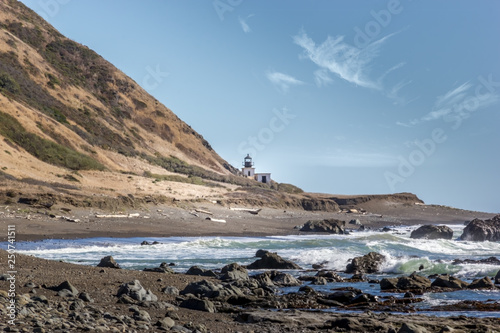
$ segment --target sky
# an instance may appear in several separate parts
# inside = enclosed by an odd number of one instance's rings
[[[93,49],[128,75],[207,139],[215,150],[234,166],[239,167],[248,152],[253,158],[257,172],[271,172],[273,180],[297,185],[306,191],[337,194],[376,194],[412,192],[427,203],[495,213],[500,212],[500,75],[500,2],[491,0],[475,1],[386,0],[382,1],[289,1],[210,0],[206,1],[48,0],[22,0],[66,36]]]

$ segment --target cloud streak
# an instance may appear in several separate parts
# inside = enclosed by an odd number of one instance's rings
[[[318,45],[302,30],[299,34],[293,37],[294,43],[303,48],[303,57],[309,59],[319,67],[337,75],[341,78],[351,83],[364,87],[374,89],[381,90],[382,86],[380,80],[376,81],[369,78],[369,67],[372,60],[380,54],[380,49],[383,43],[394,34],[389,35],[371,43],[364,48],[361,49],[348,44],[344,40],[344,36],[328,37],[323,43]],[[394,68],[388,71],[398,69]]]
[[[240,17],[238,18],[242,29],[245,33],[250,33],[252,31],[250,27],[247,22],[248,19],[254,15],[252,14],[250,15],[249,15],[244,19]]]
[[[303,82],[289,75],[283,73],[277,72],[267,72],[266,76],[267,76],[268,80],[283,93],[287,93],[290,87],[290,86],[301,85],[305,82]]]

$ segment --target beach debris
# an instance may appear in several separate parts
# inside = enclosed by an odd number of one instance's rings
[[[207,217],[206,220],[210,220],[210,221],[222,223],[226,223],[226,220],[222,219],[216,219],[211,217]]]
[[[133,213],[129,214],[95,214],[95,217],[98,218],[131,218],[138,217],[141,215],[138,213]]]
[[[257,269],[301,269],[301,267],[291,261],[281,258],[277,253],[271,252],[265,252],[261,257],[261,259],[259,259],[254,262],[245,268],[252,270]],[[259,249],[258,254],[260,250]]]
[[[256,215],[261,211],[262,211],[262,208],[257,209],[243,208],[231,207],[230,209],[234,211],[242,211],[247,212],[251,214]]]
[[[371,252],[363,256],[353,258],[351,262],[346,267],[345,273],[355,273],[353,274],[362,273],[375,273],[379,271],[381,264],[386,260],[385,256],[376,252]]]
[[[322,220],[311,220],[305,223],[303,227],[299,231],[316,232],[325,232],[333,234],[345,234],[345,221],[341,221],[336,219],[326,219]]]
[[[195,209],[196,212],[201,213],[208,215],[213,215],[213,213],[207,210],[199,209]]]
[[[98,263],[97,267],[112,268],[116,269],[120,269],[120,267],[118,263],[116,262],[112,256],[106,256],[101,259],[99,265]]]

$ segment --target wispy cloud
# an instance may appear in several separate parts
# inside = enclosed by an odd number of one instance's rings
[[[273,85],[275,85],[278,89],[284,93],[288,92],[290,86],[295,85],[300,85],[305,83],[289,75],[283,73],[277,72],[267,72],[266,76]]]
[[[493,104],[499,101],[500,99],[498,94],[491,93],[487,93],[480,95],[475,94],[472,88],[473,86],[470,82],[466,82],[442,95],[437,97],[432,110],[428,113],[420,118],[414,119],[407,123],[398,122],[397,125],[410,127],[421,123],[441,119],[447,119],[447,117],[459,117],[462,119],[468,118],[471,112],[475,111]]]
[[[250,33],[252,31],[250,27],[247,22],[247,21],[250,17],[255,16],[252,14],[250,15],[249,15],[244,19],[240,17],[238,19],[243,31],[246,33]]]
[[[393,100],[394,100],[394,104],[399,105],[403,105],[407,104],[407,102],[406,98],[402,97],[399,93],[400,90],[412,83],[411,79],[410,81],[401,81],[399,82],[390,89],[387,93],[387,97],[388,97]]]
[[[332,78],[329,75],[328,70],[324,69],[319,69],[314,72],[314,78],[317,86],[320,87],[325,86],[333,82]]]
[[[375,81],[369,78],[369,67],[372,60],[380,54],[380,49],[383,43],[394,34],[389,35],[373,42],[362,49],[355,47],[344,42],[344,36],[328,37],[322,44],[318,45],[302,30],[299,34],[293,37],[293,42],[303,48],[304,52],[303,56],[313,62],[321,68],[336,74],[343,79],[349,82],[363,87],[381,90],[381,85],[379,81]]]

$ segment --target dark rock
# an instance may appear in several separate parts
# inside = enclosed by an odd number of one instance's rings
[[[311,280],[311,284],[316,285],[326,285],[328,282],[326,278],[322,277],[315,277],[313,278],[315,279]]]
[[[79,293],[77,289],[68,281],[64,281],[59,285],[55,287],[49,288],[55,291],[59,291],[66,290],[70,291],[72,294],[76,296]]]
[[[261,249],[260,249],[256,252],[255,257],[263,258],[262,257],[267,253],[269,253],[269,251]]]
[[[277,272],[272,272],[274,273],[272,277],[271,278],[274,284],[281,287],[300,286],[302,283],[296,279],[296,278],[291,275],[287,273]]]
[[[318,277],[322,277],[326,279],[327,279],[328,282],[343,282],[344,280],[340,275],[335,272],[331,271],[326,271],[320,271],[315,275]]]
[[[238,287],[228,284],[224,286],[220,284],[216,284],[210,281],[202,280],[203,281],[194,282],[187,285],[184,290],[179,293],[183,295],[191,294],[201,298],[204,297],[224,300],[232,296],[243,296],[243,292]]]
[[[431,287],[431,281],[427,278],[420,275],[419,275],[415,272],[410,275],[406,277],[407,276],[399,277],[398,280],[397,285],[397,289],[403,290],[420,289],[426,289]]]
[[[345,273],[356,273],[354,274],[363,273],[374,273],[378,272],[380,265],[385,261],[385,256],[375,252],[371,252],[366,255],[352,259],[351,263],[347,265]]]
[[[143,241],[143,243],[142,241],[140,245],[142,246],[153,245],[147,241]]]
[[[338,291],[331,294],[329,294],[327,298],[330,300],[332,300],[343,304],[347,304],[351,302],[358,294],[356,292],[352,291]]]
[[[377,302],[377,297],[369,294],[363,293],[362,293],[353,298],[349,303],[350,304],[351,304],[370,303]]]
[[[404,298],[415,298],[415,294],[414,294],[411,292],[406,292],[403,297]]]
[[[201,268],[197,266],[193,266],[189,268],[189,269],[186,273],[186,275],[188,275],[205,276],[210,277],[214,277],[218,276],[211,270]]]
[[[78,295],[78,298],[86,302],[90,302],[93,303],[94,301],[90,296],[88,293],[84,292],[83,292]]]
[[[116,263],[116,262],[112,256],[107,256],[103,258],[102,258],[100,262],[97,266],[98,267],[112,268],[119,269],[120,267],[118,263]]]
[[[383,232],[388,232],[392,231],[392,229],[388,227],[385,227],[380,230]]]
[[[447,226],[428,225],[424,225],[415,230],[411,232],[410,238],[417,239],[452,239],[453,235],[452,229]]]
[[[492,257],[487,258],[478,260],[470,259],[463,259],[465,260],[457,259],[453,260],[452,264],[454,265],[469,264],[483,264],[496,265],[500,265],[500,260],[497,258],[492,256]]]
[[[262,259],[257,260],[253,263],[247,266],[247,269],[301,269],[301,267],[294,263],[288,260],[283,259],[276,253],[267,252],[260,258]]]
[[[326,219],[322,220],[311,220],[305,223],[303,227],[299,231],[316,232],[325,232],[333,234],[344,234],[345,221],[341,221],[336,219]]]
[[[499,270],[496,275],[494,279],[495,284],[500,284],[500,270]]]
[[[168,264],[164,262],[162,262],[159,267],[151,268],[145,268],[144,271],[152,272],[165,273],[171,274],[175,274],[175,271],[171,268],[170,268]]]
[[[349,221],[349,224],[357,225],[361,225],[361,223],[359,219],[353,219]]]
[[[216,308],[213,302],[212,302],[208,300],[203,300],[195,298],[188,298],[180,303],[180,307],[186,308],[194,310],[203,311],[207,312],[214,313],[216,312]]]
[[[58,291],[58,296],[63,298],[68,297],[75,297],[76,295],[76,294],[67,289],[61,289],[63,290]]]
[[[230,281],[239,280],[248,280],[249,278],[247,269],[240,265],[236,263],[232,263],[232,264],[224,266],[221,270],[222,276],[221,275],[221,280],[232,280]]]
[[[484,277],[484,278],[475,280],[471,283],[469,284],[468,288],[471,289],[496,289],[492,280],[488,277]]]
[[[150,301],[155,302],[158,300],[157,296],[152,293],[149,289],[147,291],[138,280],[135,280],[130,282],[122,284],[117,293],[118,298],[123,295],[126,295],[137,301]]]
[[[460,237],[461,240],[470,241],[500,241],[500,215],[497,215],[491,219],[487,220],[474,219],[465,227],[463,233]]]
[[[452,276],[444,275],[440,275],[442,276],[438,276],[432,283],[431,286],[434,287],[448,288],[457,289],[467,288],[469,284],[459,279]]]

